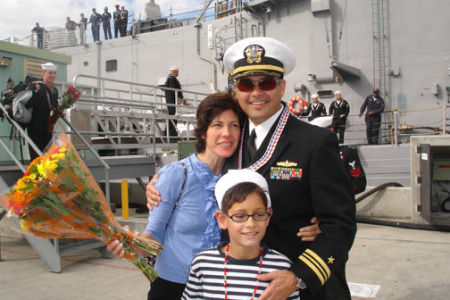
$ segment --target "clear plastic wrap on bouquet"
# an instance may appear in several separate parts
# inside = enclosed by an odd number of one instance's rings
[[[8,210],[8,215],[16,217],[20,220],[21,233],[44,238],[65,238],[88,239],[94,238],[108,243],[116,239],[124,243],[125,257],[138,267],[151,282],[159,276],[135,250],[141,250],[157,256],[163,247],[158,242],[145,238],[123,228],[116,220],[99,186],[71,143],[67,136],[63,133],[44,155],[32,161],[25,174],[7,194],[0,196],[0,204]]]

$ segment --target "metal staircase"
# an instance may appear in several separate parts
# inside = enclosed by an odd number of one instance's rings
[[[163,93],[164,87],[146,85],[83,75],[77,75],[72,83],[64,83],[59,86],[60,90],[65,90],[68,85],[74,85],[84,93],[75,106],[66,112],[66,116],[61,118],[58,122],[60,126],[55,126],[55,131],[60,130],[71,136],[71,140],[96,180],[105,183],[105,192],[108,202],[110,198],[109,185],[110,180],[118,179],[137,178],[155,175],[158,155],[166,151],[176,149],[176,145],[173,141],[186,141],[192,138],[192,132],[196,109],[199,103],[207,94],[198,93],[182,90],[187,103],[177,108],[177,115],[173,116],[168,115]],[[53,240],[24,236],[32,247],[40,256],[52,272],[61,272],[61,256],[68,254],[90,249],[98,249],[103,257],[110,258],[111,254],[106,251],[105,244],[96,240],[83,240],[61,246],[58,239]],[[11,186],[22,176],[25,171],[28,160],[21,162],[0,138],[0,146],[10,157],[9,161],[0,161],[0,167],[1,173],[0,178],[4,188]],[[175,120],[178,121],[178,137],[171,137],[162,129]],[[11,124],[32,147],[38,150],[26,133],[14,120],[10,119]],[[18,223],[17,219],[11,218],[12,222]],[[6,110],[0,105],[0,109]],[[36,152],[41,155],[40,151]]]

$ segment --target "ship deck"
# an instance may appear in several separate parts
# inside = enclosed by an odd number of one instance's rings
[[[448,299],[450,276],[450,233],[446,232],[415,230],[364,224],[358,224],[358,230],[347,267],[347,278],[352,291],[353,300],[372,299]],[[144,275],[125,259],[115,258],[111,259],[101,258],[98,250],[90,250],[62,257],[62,273],[49,272],[46,266],[25,240],[19,237],[4,235],[4,224],[1,232],[0,291],[0,299],[16,300],[23,299],[86,299],[145,299],[148,288],[148,282]],[[146,213],[131,217],[129,222],[146,223]]]

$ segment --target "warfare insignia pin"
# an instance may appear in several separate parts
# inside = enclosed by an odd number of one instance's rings
[[[277,166],[282,167],[296,167],[298,164],[295,162],[290,162],[287,160],[284,162],[277,162]]]
[[[333,256],[330,256],[328,259],[328,264],[333,264],[335,259]]]
[[[262,57],[264,57],[265,51],[266,50],[262,47],[258,45],[248,45],[244,50],[244,55],[246,58],[248,63],[251,64],[255,63],[259,63],[262,61]]]

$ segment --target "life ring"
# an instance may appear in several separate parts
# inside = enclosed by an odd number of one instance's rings
[[[297,115],[298,114],[303,113],[307,108],[308,102],[303,100],[302,98],[298,96],[295,96],[291,98],[289,102],[289,109],[292,113]],[[295,103],[298,103],[298,108],[295,108]]]

